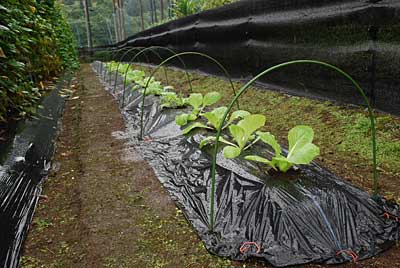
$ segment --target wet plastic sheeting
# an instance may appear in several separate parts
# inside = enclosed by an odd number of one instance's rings
[[[219,60],[235,78],[247,78],[252,77],[268,67],[287,61],[299,59],[308,59],[321,60],[336,65],[348,72],[360,82],[374,106],[381,110],[400,115],[400,2],[396,0],[303,0],[299,1],[279,0],[247,0],[234,3],[215,10],[210,10],[152,28],[132,36],[126,40],[108,48],[163,46],[171,48],[177,52],[190,51],[203,52]],[[330,70],[320,67],[300,65],[288,67],[264,77],[259,81],[266,87],[296,94],[357,104],[363,104],[361,97],[345,79],[336,75]],[[192,69],[199,69],[206,72],[222,75],[221,71],[212,62],[196,57],[184,57],[187,66]],[[152,63],[159,63],[159,58],[150,56]],[[159,50],[163,57],[171,56]],[[174,65],[181,67],[179,62],[175,60]]]
[[[38,118],[18,123],[15,136],[8,142],[0,144],[0,240],[0,267],[4,267],[11,268],[18,267],[21,250],[24,241],[41,191],[41,182],[43,178],[47,176],[51,166],[50,161],[54,151],[54,142],[55,136],[58,126],[58,121],[62,112],[64,100],[59,94],[59,89],[63,86],[63,81],[47,96],[43,100],[42,105],[44,108],[39,111]]]
[[[400,223],[394,219],[399,215],[398,207],[386,204],[383,199],[374,200],[365,192],[349,184],[322,167],[314,163],[308,166],[303,166],[297,171],[291,171],[288,176],[280,175],[269,175],[257,165],[242,159],[228,160],[218,154],[215,232],[209,233],[209,218],[211,150],[199,150],[199,143],[204,136],[204,131],[191,136],[182,136],[174,121],[174,116],[183,110],[161,110],[158,97],[147,97],[145,103],[146,141],[138,141],[141,96],[137,92],[123,111],[130,133],[140,151],[153,168],[155,173],[197,231],[210,252],[239,261],[250,257],[262,257],[275,266],[282,266],[313,262],[322,263],[341,263],[351,260],[350,255],[336,255],[342,250],[352,250],[362,259],[374,256],[393,245],[399,239]],[[255,242],[261,248],[258,253],[256,245],[250,245],[247,252],[241,253],[240,248],[245,242]],[[252,149],[256,152],[271,153],[269,149],[260,145]],[[391,215],[389,219],[383,215],[386,211]]]

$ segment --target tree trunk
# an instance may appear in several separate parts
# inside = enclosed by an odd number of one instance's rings
[[[115,30],[116,38],[116,42],[118,42],[122,40],[121,33],[120,14],[119,11],[119,0],[113,0],[113,14]]]
[[[150,0],[150,10],[151,24],[155,23],[154,22],[154,17],[153,6],[153,2],[154,1]]]
[[[141,23],[141,28],[143,32],[144,29],[144,20],[143,9],[143,5],[142,0],[139,0],[140,9]]]
[[[125,21],[123,9],[123,0],[118,0],[119,11],[120,27],[120,31],[121,41],[125,39]]]
[[[161,15],[160,13],[161,17],[161,21],[165,20],[164,19],[164,7],[163,0],[160,0],[160,7]]]
[[[157,13],[156,1],[154,0],[152,0],[153,4],[154,18],[154,22],[157,23],[158,22]]]
[[[172,16],[173,1],[169,0],[167,0],[168,12],[168,18],[171,18]]]
[[[85,18],[85,22],[87,37],[87,45],[89,49],[92,49],[93,46],[91,28],[90,22],[89,5],[88,0],[82,0],[82,2],[84,9]]]

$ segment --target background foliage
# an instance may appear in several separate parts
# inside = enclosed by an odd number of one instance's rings
[[[43,82],[52,78],[66,68],[78,68],[77,52],[74,37],[62,14],[59,6],[52,0],[2,0],[0,4],[0,124],[24,117],[33,115],[44,90]]]
[[[141,14],[143,14],[143,28],[147,29],[169,21],[175,19],[180,18],[209,9],[214,8],[237,1],[238,0],[123,0],[124,29],[126,33],[126,37],[128,37],[142,31],[141,18]],[[116,43],[116,15],[113,11],[113,5],[112,0],[91,0],[88,2],[89,8],[93,46],[101,46]],[[60,2],[67,19],[71,26],[79,47],[87,47],[87,40],[83,7],[81,0],[57,0]]]
[[[238,0],[175,0],[174,2],[173,11],[172,11],[175,17],[176,18],[180,18],[199,12],[210,9],[219,7],[228,4],[229,4],[234,2]]]

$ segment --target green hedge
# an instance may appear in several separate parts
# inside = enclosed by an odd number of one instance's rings
[[[0,124],[9,121],[26,117],[34,114],[38,103],[43,93],[43,82],[51,79],[64,70],[77,68],[79,64],[77,57],[76,42],[58,4],[53,0],[2,0],[0,4]]]

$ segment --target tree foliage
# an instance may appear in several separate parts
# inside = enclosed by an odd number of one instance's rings
[[[65,69],[78,67],[77,54],[74,37],[61,12],[59,7],[54,0],[2,0],[0,6],[0,124],[12,119],[17,119],[34,114],[37,104],[41,97],[43,88],[43,81],[55,76]]]
[[[205,0],[203,1],[202,10],[205,10],[215,8],[228,4],[232,3],[238,0]]]

